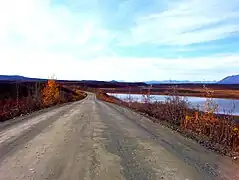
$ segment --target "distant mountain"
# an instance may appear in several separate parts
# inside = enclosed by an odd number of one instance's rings
[[[36,78],[32,78],[16,75],[0,75],[0,81],[36,81],[45,80],[43,79]]]
[[[120,81],[113,80],[109,82],[115,83],[118,83]]]
[[[211,83],[215,83],[218,81],[196,81],[182,80],[183,81],[177,80],[164,80],[162,81],[147,81],[144,83],[149,84],[174,84],[189,83],[207,83],[207,84]]]
[[[229,76],[219,81],[218,84],[239,84],[239,75],[231,75],[233,76]]]
[[[159,84],[166,83],[164,84],[169,83],[189,83],[189,81],[182,81],[170,80],[156,81],[152,80],[154,81],[147,81],[144,83],[149,84]]]

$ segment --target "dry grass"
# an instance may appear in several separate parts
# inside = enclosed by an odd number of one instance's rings
[[[201,112],[198,110],[193,110],[195,111],[190,113],[188,112],[185,118],[181,124],[181,128],[187,130],[189,130],[199,135],[206,136],[208,139],[207,143],[208,142],[209,142],[208,146],[212,145],[212,149],[214,145],[220,145],[224,148],[220,151],[225,154],[229,152],[239,152],[239,136],[238,125],[235,121],[234,117],[229,112],[228,115],[221,116],[216,114],[218,107],[218,106],[213,98],[212,99],[214,91],[210,90],[205,87],[205,91],[206,95],[205,95],[207,98],[204,105],[204,110],[205,111]]]

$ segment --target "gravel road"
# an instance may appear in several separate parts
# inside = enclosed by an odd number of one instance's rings
[[[46,109],[26,116],[17,118],[0,124],[0,180],[24,180],[28,179],[41,180],[47,179],[52,180],[58,179],[63,180],[141,180],[157,179],[162,180],[228,180],[239,180],[239,166],[229,158],[218,155],[205,149],[193,141],[185,138],[165,127],[153,123],[147,118],[128,109],[115,105],[96,100],[94,94],[89,94],[84,100],[63,105],[58,107]]]

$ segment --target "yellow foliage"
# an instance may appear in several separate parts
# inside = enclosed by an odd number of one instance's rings
[[[233,130],[234,132],[238,132],[238,128],[236,126]]]
[[[190,121],[191,117],[190,119],[190,116],[187,115],[185,119],[186,121]]]
[[[85,93],[81,90],[76,90],[76,93],[79,95],[81,95]]]
[[[46,87],[44,88],[42,94],[43,92],[43,101],[44,105],[48,106],[51,105],[58,103],[60,98],[60,94],[57,82],[55,80],[51,79],[52,80],[48,80]]]

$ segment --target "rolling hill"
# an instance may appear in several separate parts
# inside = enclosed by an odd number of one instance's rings
[[[30,81],[45,81],[45,79],[33,78],[26,77],[17,75],[0,75],[0,81],[25,81],[23,82]]]
[[[229,76],[219,81],[218,84],[239,84],[239,75],[231,75],[233,76]]]

